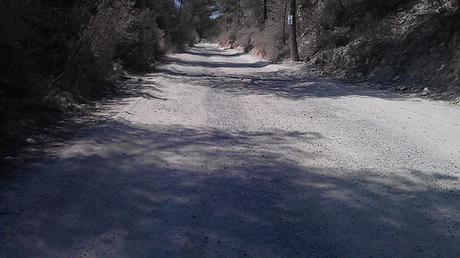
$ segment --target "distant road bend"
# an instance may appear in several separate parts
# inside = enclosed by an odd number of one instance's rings
[[[49,147],[48,154],[32,164],[9,171],[15,178],[0,183],[0,257],[341,257],[460,257],[460,107],[449,104],[353,85],[298,75],[295,69],[279,64],[268,64],[232,50],[224,50],[210,44],[201,44],[186,53],[172,55],[169,62],[153,73],[131,82],[142,86],[101,111],[106,121],[90,126],[61,146]]]

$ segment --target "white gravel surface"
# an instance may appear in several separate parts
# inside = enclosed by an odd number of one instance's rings
[[[296,69],[262,62],[233,50],[223,50],[209,44],[201,44],[187,53],[172,55],[169,63],[160,67],[157,72],[132,81],[142,86],[137,91],[109,105],[99,115],[106,117],[105,122],[90,126],[60,147],[50,147],[46,156],[34,163],[8,172],[14,176],[2,182],[0,190],[0,257],[349,257],[460,257],[460,108],[449,104],[310,77],[300,76]]]

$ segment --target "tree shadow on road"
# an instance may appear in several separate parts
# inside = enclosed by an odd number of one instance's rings
[[[145,76],[136,77],[138,76],[130,76],[125,78],[119,82],[119,86],[115,92],[106,96],[105,101],[116,101],[121,99],[132,98],[139,98],[152,99],[167,100],[159,95],[163,94],[162,85],[154,81],[149,80],[145,80]]]
[[[9,257],[21,256],[38,257],[108,256],[153,257],[350,257],[376,256],[395,257],[437,256],[454,257],[460,254],[458,243],[459,229],[460,193],[456,190],[445,190],[423,183],[435,180],[439,186],[447,182],[459,183],[457,177],[441,177],[428,171],[394,171],[393,175],[384,169],[365,169],[353,171],[338,167],[316,167],[313,160],[320,158],[319,154],[306,152],[297,145],[315,145],[323,138],[319,132],[255,131],[226,132],[218,129],[190,128],[179,126],[142,126],[116,121],[95,127],[73,143],[79,148],[49,158],[28,171],[36,175],[22,185],[2,193],[1,211],[10,213],[0,214],[1,234],[0,254]]]
[[[187,51],[186,53],[194,55],[202,56],[207,57],[237,57],[242,55],[245,53],[230,53],[227,51],[219,49],[210,49],[205,47],[195,46]]]
[[[200,73],[184,72],[173,67],[158,69],[159,74],[156,76],[164,76],[168,78],[195,85],[204,86],[238,95],[273,95],[279,97],[295,100],[310,98],[340,98],[350,96],[361,96],[386,99],[390,100],[407,98],[407,96],[402,95],[386,90],[380,90],[375,87],[366,88],[364,85],[350,84],[327,79],[320,78],[315,76],[301,75],[288,71],[270,72],[257,72],[252,74],[224,73]],[[214,67],[210,63],[207,67]],[[236,68],[240,64],[234,64]]]
[[[168,63],[178,66],[192,67],[199,68],[241,68],[262,68],[271,65],[267,62],[260,61],[252,63],[246,62],[231,62],[209,61],[201,61],[185,60],[182,58],[173,57],[169,57],[168,59]]]

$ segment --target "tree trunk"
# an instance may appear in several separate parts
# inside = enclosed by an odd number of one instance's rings
[[[183,0],[180,0],[179,3],[180,7],[179,5],[179,16],[178,14],[179,23],[181,21],[181,17],[183,5]]]
[[[241,0],[238,0],[237,13],[237,30],[238,32],[240,28],[240,24],[241,8]]]
[[[286,44],[286,24],[287,14],[287,10],[288,0],[284,0],[283,18],[283,20],[282,35],[282,39],[283,45]]]
[[[264,26],[268,18],[268,11],[267,4],[267,0],[263,0],[263,24]]]
[[[291,47],[291,60],[296,62],[299,61],[299,57],[297,45],[296,25],[296,0],[290,0],[290,15],[292,15],[291,35],[290,37]]]

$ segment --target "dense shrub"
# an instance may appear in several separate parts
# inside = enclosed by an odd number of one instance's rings
[[[198,40],[197,32],[206,30],[196,26],[205,26],[209,16],[197,16],[210,11],[205,0],[187,1],[182,13],[182,17],[178,17],[178,9],[173,1],[133,0],[79,0],[61,1],[57,0],[43,1],[26,0],[22,1],[5,0],[0,3],[0,66],[0,99],[15,102],[19,99],[32,97],[32,102],[39,102],[51,93],[59,91],[69,92],[78,96],[94,96],[105,86],[110,85],[115,64],[132,70],[147,69],[169,49],[182,49]],[[202,2],[205,6],[199,7]]]
[[[129,31],[128,36],[123,38],[117,45],[116,58],[119,58],[122,62],[124,67],[127,67],[135,69],[147,69],[154,61],[159,59],[165,52],[164,32],[156,26],[154,13],[150,10],[141,10],[136,16],[128,31]]]

